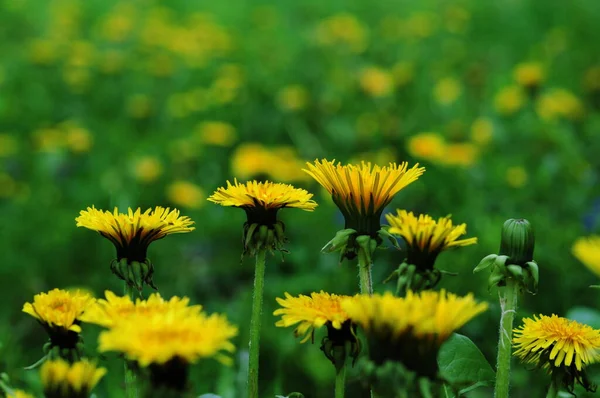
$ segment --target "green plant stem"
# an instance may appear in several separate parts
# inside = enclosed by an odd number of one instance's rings
[[[346,366],[342,365],[337,371],[336,369],[335,390],[335,398],[344,398],[345,392],[346,370]]]
[[[506,286],[499,289],[499,298],[501,310],[501,316],[499,334],[496,381],[495,388],[495,398],[509,398],[510,376],[510,371],[512,355],[512,334],[514,317],[516,310],[517,303],[518,285],[516,281],[512,278],[506,278]]]
[[[248,384],[248,398],[258,398],[259,352],[260,335],[264,285],[265,264],[266,250],[260,249],[256,255],[255,276],[253,294],[252,310],[250,326],[249,359]]]
[[[549,387],[548,391],[546,395],[546,398],[556,398],[558,397],[559,389],[556,382],[555,382],[554,378],[553,378]]]
[[[361,248],[358,253],[359,282],[360,290],[361,294],[373,295],[372,279],[371,270],[372,266],[372,262],[368,261],[368,257],[364,254]]]
[[[129,361],[126,359],[124,359],[124,365],[125,387],[125,398],[138,398],[138,391],[137,380],[135,372]],[[133,287],[129,286],[127,282],[125,282],[125,290],[124,288],[125,295],[130,296],[131,300],[135,302],[135,291]]]

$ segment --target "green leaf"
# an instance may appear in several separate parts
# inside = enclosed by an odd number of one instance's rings
[[[569,319],[574,320],[581,323],[586,324],[596,329],[600,328],[600,311],[591,308],[585,307],[572,307],[567,313],[565,317]]]
[[[494,254],[490,254],[482,259],[478,265],[477,265],[473,271],[474,273],[482,270],[487,268],[492,265],[493,265],[498,255]]]
[[[495,380],[495,373],[492,367],[478,348],[468,337],[455,333],[442,346],[438,355],[438,363],[440,370],[441,376],[454,386],[461,389],[459,395],[481,386],[490,386],[494,384]]]

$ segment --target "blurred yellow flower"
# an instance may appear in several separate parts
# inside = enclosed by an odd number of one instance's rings
[[[69,53],[66,61],[68,65],[75,67],[88,67],[93,64],[94,64],[96,52],[94,44],[88,41],[78,40],[70,43]]]
[[[396,86],[400,87],[405,85],[412,81],[414,77],[414,63],[406,61],[401,61],[397,63],[392,67],[392,75]]]
[[[6,198],[14,196],[17,192],[17,184],[13,178],[8,174],[0,171],[0,198]]]
[[[242,179],[248,179],[263,175],[278,181],[287,182],[302,181],[310,179],[301,169],[304,164],[297,156],[296,150],[292,147],[283,146],[270,148],[265,147],[257,143],[243,143],[236,148],[231,158],[231,166],[232,174],[239,176]]]
[[[586,237],[581,237],[576,240],[572,247],[572,251],[573,255],[591,271],[600,277],[600,236],[596,235]]]
[[[65,123],[66,141],[66,145],[72,152],[77,153],[82,153],[87,152],[91,149],[93,142],[93,138],[91,134],[88,130],[73,123]]]
[[[534,62],[529,62],[520,64],[515,67],[513,72],[513,76],[516,82],[522,86],[527,87],[536,87],[540,85],[545,79],[546,74],[544,67],[540,63]]]
[[[237,176],[241,179],[247,179],[262,173],[265,173],[268,167],[268,150],[260,144],[256,143],[244,143],[238,146],[237,146],[231,158],[231,168],[232,174]]]
[[[231,146],[237,139],[236,129],[231,125],[225,122],[217,121],[204,121],[197,125],[196,130],[196,134],[202,144],[227,147]]]
[[[37,150],[44,152],[55,152],[60,150],[64,148],[65,144],[65,138],[63,133],[59,129],[53,128],[42,128],[37,130],[32,133],[33,137],[34,144]]]
[[[28,302],[23,305],[22,311],[36,318],[45,328],[51,334],[55,333],[60,334],[69,331],[77,333],[81,333],[80,318],[87,308],[92,305],[95,299],[86,293],[78,291],[70,292],[56,288],[46,293],[41,293],[34,296],[33,304]]]
[[[444,156],[440,158],[440,162],[446,165],[468,167],[476,163],[479,155],[479,149],[474,144],[467,142],[461,143],[450,143],[446,145]]]
[[[78,397],[89,397],[92,390],[106,373],[106,368],[98,367],[95,364],[85,359],[75,362],[71,364],[63,359],[46,361],[41,367],[40,374],[45,397],[67,397],[71,398]]]
[[[414,12],[405,22],[405,28],[408,35],[413,38],[418,39],[423,39],[431,36],[435,31],[437,27],[438,22],[437,15],[427,12]]]
[[[6,398],[35,398],[34,396],[22,390],[14,390],[11,392],[7,392]]]
[[[394,85],[392,74],[388,71],[378,67],[368,67],[360,71],[359,82],[363,90],[372,97],[381,97],[390,95],[393,91]]]
[[[583,86],[585,90],[591,92],[596,91],[600,91],[600,65],[591,67],[585,72],[583,80]]]
[[[31,61],[35,64],[44,65],[49,65],[55,62],[58,57],[62,55],[59,51],[57,44],[53,41],[48,39],[35,39],[29,43],[29,57]]]
[[[126,105],[127,112],[131,118],[140,119],[147,118],[151,114],[152,108],[151,100],[147,95],[143,94],[134,94],[128,98]]]
[[[123,3],[117,3],[115,7],[104,17],[101,23],[101,35],[107,40],[115,42],[121,42],[125,40],[133,29],[135,21],[135,8],[133,4]]]
[[[353,15],[348,13],[341,13],[323,20],[317,27],[316,32],[316,39],[318,44],[325,46],[332,46],[346,48],[355,53],[361,53],[367,48],[368,32],[367,27]]]
[[[434,97],[437,102],[443,105],[449,105],[453,103],[458,99],[462,92],[462,87],[460,83],[457,79],[453,78],[443,78],[436,83],[433,90]]]
[[[513,85],[502,88],[495,96],[494,99],[494,105],[497,112],[504,115],[511,115],[515,113],[521,109],[524,105],[525,101],[525,96],[522,90],[519,86]]]
[[[584,108],[583,104],[579,98],[569,91],[564,89],[554,89],[541,95],[536,103],[536,112],[542,120],[549,121],[554,121],[562,117],[569,120],[578,120],[584,116]]]
[[[8,157],[14,154],[18,151],[19,147],[19,143],[13,134],[5,133],[0,133],[0,157]]]
[[[439,161],[443,155],[444,156],[446,149],[446,144],[444,139],[440,134],[431,132],[422,132],[424,133],[419,133],[409,138],[407,145],[407,151],[412,157],[425,159],[431,161]]]
[[[157,157],[151,156],[144,156],[135,160],[132,167],[132,173],[134,177],[139,181],[145,183],[150,183],[156,180],[163,172],[163,167],[161,161]]]
[[[493,136],[493,126],[492,122],[489,118],[481,117],[472,122],[471,129],[471,137],[472,141],[480,145],[486,145],[492,140]]]
[[[294,84],[283,87],[278,93],[277,96],[277,103],[279,107],[283,110],[288,111],[299,111],[305,108],[308,102],[309,98],[308,92],[302,85]]]
[[[197,209],[203,206],[206,197],[203,190],[198,186],[190,182],[180,180],[172,183],[168,186],[166,194],[169,201],[176,205],[186,208]]]
[[[526,171],[523,167],[519,166],[514,166],[508,168],[506,172],[506,180],[509,185],[514,188],[519,188],[524,187],[528,180],[528,175]]]

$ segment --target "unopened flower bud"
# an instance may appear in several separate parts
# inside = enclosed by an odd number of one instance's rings
[[[501,234],[500,255],[505,255],[509,257],[508,263],[524,266],[528,262],[532,261],[535,243],[534,232],[532,227],[528,220],[524,219],[509,219],[504,223]]]

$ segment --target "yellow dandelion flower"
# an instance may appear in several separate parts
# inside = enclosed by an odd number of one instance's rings
[[[132,167],[131,171],[135,179],[143,183],[150,183],[156,180],[163,172],[163,167],[161,161],[157,157],[151,156],[143,156],[133,161]]]
[[[34,398],[34,396],[22,390],[13,390],[12,392],[8,392],[7,394],[7,398]]]
[[[280,298],[276,298],[277,303],[283,308],[278,309],[274,311],[273,315],[283,317],[276,324],[277,327],[290,327],[299,324],[295,330],[295,335],[304,337],[300,342],[304,343],[314,335],[314,329],[317,329],[325,325],[338,330],[342,329],[342,325],[348,320],[348,316],[345,311],[341,309],[341,300],[350,297],[340,295],[332,294],[322,291],[319,293],[313,292],[310,296],[302,295],[295,297],[286,292],[285,299]]]
[[[378,67],[367,67],[361,73],[359,79],[360,84],[363,90],[372,97],[382,97],[390,95],[393,91],[394,87],[394,83],[392,74],[386,70]]]
[[[531,363],[548,370],[552,374],[556,373],[560,375],[561,381],[568,390],[572,392],[575,381],[589,391],[596,388],[589,382],[584,367],[600,360],[600,331],[586,325],[554,315],[546,316],[541,314],[532,318],[525,318],[522,325],[518,328],[514,329],[513,344],[516,350],[512,353],[524,362]]]
[[[459,81],[453,78],[444,78],[437,82],[435,86],[433,91],[435,100],[439,103],[443,105],[449,105],[453,103],[458,99],[462,92],[462,87]]]
[[[279,107],[283,110],[292,112],[301,110],[305,108],[307,104],[309,99],[309,95],[307,90],[302,86],[297,84],[293,84],[282,88],[279,92],[277,96],[277,102]]]
[[[397,214],[386,214],[386,218],[391,227],[387,230],[393,235],[401,236],[407,244],[407,262],[423,269],[431,269],[438,255],[443,251],[455,247],[460,247],[478,243],[476,237],[464,239],[459,239],[462,235],[466,234],[467,225],[465,223],[458,225],[453,225],[450,216],[445,217],[441,217],[436,221],[431,216],[422,214],[417,217],[411,212],[404,210],[397,210]]]
[[[209,315],[202,313],[193,314],[183,311],[168,311],[164,313],[136,314],[124,321],[116,323],[111,329],[101,332],[99,339],[99,352],[114,351],[121,352],[130,360],[136,361],[140,366],[144,367],[154,364],[164,364],[172,360],[178,359],[190,364],[204,358],[213,358],[226,363],[230,362],[230,358],[224,354],[233,352],[235,348],[230,339],[236,336],[238,332],[237,328],[229,323],[224,315],[216,314]]]
[[[583,117],[585,112],[584,106],[580,99],[568,90],[562,89],[554,89],[540,96],[536,103],[536,112],[542,120],[549,121],[554,121],[561,118],[564,118],[568,120],[577,120]]]
[[[418,294],[408,291],[406,297],[397,297],[388,292],[383,295],[375,294],[371,296],[359,295],[342,301],[341,305],[351,320],[363,328],[368,337],[371,359],[379,364],[389,360],[399,361],[409,368],[425,376],[434,376],[437,371],[437,354],[441,345],[448,339],[453,332],[487,309],[487,303],[477,303],[471,293],[463,298],[443,290],[439,292],[428,290]]]
[[[581,237],[576,240],[572,247],[572,251],[573,255],[591,271],[600,277],[600,236],[593,235],[588,237]]]
[[[494,98],[494,105],[497,112],[504,115],[511,115],[517,112],[524,106],[525,102],[525,96],[522,90],[519,86],[507,86],[499,91]]]
[[[196,128],[196,134],[202,144],[226,147],[233,145],[237,138],[236,129],[231,125],[227,123],[219,121],[206,121],[199,124]]]
[[[199,186],[187,181],[175,181],[167,187],[167,197],[169,201],[179,206],[191,209],[197,209],[203,206],[205,202],[205,195],[203,190]]]
[[[150,243],[171,234],[190,232],[196,228],[190,226],[195,222],[185,216],[180,216],[179,210],[166,208],[158,206],[154,209],[149,208],[142,213],[140,207],[134,212],[130,207],[127,214],[119,213],[115,206],[114,212],[99,210],[92,206],[80,212],[80,216],[75,219],[78,227],[84,227],[98,232],[113,243],[117,252],[117,261],[125,258],[131,261],[145,262],[147,255],[147,250]]]
[[[477,119],[472,123],[471,128],[471,138],[475,143],[483,146],[487,144],[492,140],[493,136],[493,124],[490,119],[482,117]]]
[[[509,185],[514,188],[520,188],[526,185],[528,179],[528,175],[526,171],[523,167],[518,166],[514,166],[508,168],[506,172],[506,180]]]
[[[419,178],[426,169],[422,167],[418,168],[418,163],[408,170],[408,163],[404,162],[400,164],[391,163],[387,166],[382,167],[363,162],[359,165],[345,165],[324,159],[320,161],[315,159],[314,164],[307,163],[308,169],[303,169],[331,194],[333,200],[344,216],[346,224],[345,228],[355,229],[359,235],[368,235],[373,234],[380,230],[380,218],[384,208],[390,203],[395,194]]]
[[[81,333],[80,320],[81,317],[88,307],[93,304],[94,300],[89,294],[78,291],[71,292],[59,289],[54,289],[46,293],[41,293],[34,296],[33,304],[28,302],[24,304],[22,311],[36,318],[44,327],[49,332],[51,339],[54,333],[63,334],[68,332]]]
[[[92,390],[106,373],[106,368],[98,367],[93,363],[85,359],[71,364],[61,359],[44,362],[40,370],[40,374],[45,397],[50,398],[64,398],[89,397]]]
[[[347,48],[353,52],[360,53],[364,51],[367,45],[368,33],[367,27],[353,15],[346,13],[341,13],[332,16],[322,21],[317,28],[316,33],[317,42],[321,45],[328,46],[336,46]]]
[[[539,86],[543,82],[545,78],[545,71],[543,67],[540,63],[534,62],[529,62],[520,64],[515,67],[513,72],[513,76],[515,80],[518,84],[527,88],[531,88]]]
[[[439,163],[449,166],[468,167],[476,163],[479,153],[478,148],[473,144],[469,142],[464,142],[460,143],[451,143],[446,145],[444,156],[440,158]]]
[[[407,151],[412,157],[419,158],[435,162],[439,161],[444,156],[446,149],[446,144],[444,139],[440,134],[431,132],[422,132],[424,133],[419,133],[409,138],[407,145]]]
[[[197,314],[202,310],[202,306],[198,305],[189,306],[189,298],[185,297],[182,298],[175,296],[168,300],[164,300],[159,293],[152,293],[146,301],[139,298],[134,303],[128,295],[124,296],[118,296],[110,291],[105,291],[105,299],[99,299],[87,309],[80,319],[84,322],[91,323],[110,328],[121,322],[125,321],[134,316],[141,315],[139,316],[158,314],[163,314],[171,312],[179,312],[193,314]]]

